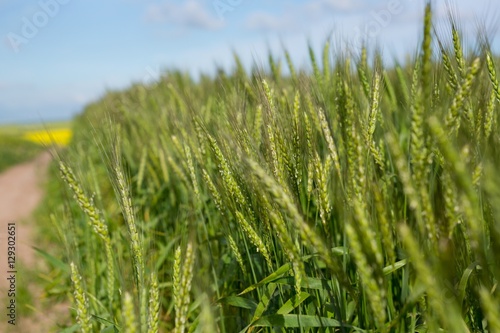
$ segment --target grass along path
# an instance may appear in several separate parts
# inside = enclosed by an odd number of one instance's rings
[[[43,197],[43,192],[40,185],[45,176],[51,157],[48,152],[44,152],[31,161],[14,166],[0,174],[0,305],[1,311],[0,332],[51,332],[51,328],[69,315],[68,305],[59,305],[49,309],[45,306],[43,290],[34,283],[35,271],[43,268],[43,262],[33,249],[35,232],[35,222],[30,218],[33,212]],[[9,325],[7,321],[6,310],[9,300],[7,293],[8,286],[7,275],[7,225],[12,222],[16,222],[16,256],[17,284],[16,289],[17,295],[17,315],[16,326]]]

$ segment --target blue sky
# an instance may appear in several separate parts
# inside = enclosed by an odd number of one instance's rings
[[[414,52],[419,40],[424,0],[312,0],[308,1],[288,0],[261,1],[257,0],[105,0],[0,0],[0,123],[44,121],[67,119],[81,111],[86,104],[102,96],[107,90],[125,88],[133,82],[155,80],[164,68],[179,68],[189,71],[194,77],[201,72],[212,73],[217,65],[227,68],[232,66],[232,50],[236,50],[248,67],[254,61],[265,64],[268,50],[281,57],[282,44],[288,49],[297,65],[307,66],[307,41],[318,51],[330,35],[333,49],[357,48],[361,40],[366,39],[381,46],[387,61],[394,55],[402,58],[408,52]],[[451,2],[469,42],[473,43],[478,24],[483,24],[492,29],[500,14],[498,0],[455,0]],[[438,0],[434,2],[436,20],[443,26],[447,19],[446,0]],[[498,49],[496,39],[493,46]]]

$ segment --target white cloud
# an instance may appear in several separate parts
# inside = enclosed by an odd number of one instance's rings
[[[254,12],[248,16],[245,22],[245,27],[252,30],[269,31],[282,31],[289,30],[293,29],[294,21],[290,16],[284,17],[277,17],[268,13],[264,12]]]
[[[254,12],[248,15],[245,21],[245,28],[252,30],[258,30],[266,32],[277,32],[292,31],[303,28],[305,26],[310,26],[312,22],[322,21],[326,18],[338,17],[337,15],[347,16],[354,15],[359,15],[360,12],[366,11],[369,4],[364,3],[366,0],[313,0],[302,4],[289,6],[284,15],[273,14],[262,11]]]
[[[149,5],[146,11],[145,18],[149,22],[172,23],[188,28],[193,28],[213,30],[223,27],[223,22],[214,17],[199,1],[193,0],[189,0],[179,4],[173,2],[173,1],[168,0],[158,3]]]
[[[252,30],[258,30],[266,32],[274,32],[293,31],[311,25],[311,22],[317,22],[326,18],[332,18],[332,15],[343,15],[341,16],[357,14],[366,10],[368,4],[364,4],[364,0],[312,0],[301,4],[290,5],[284,15],[273,14],[262,11],[254,12],[248,15],[245,21],[245,28]]]

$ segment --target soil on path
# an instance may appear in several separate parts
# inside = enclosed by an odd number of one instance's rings
[[[48,152],[44,152],[32,161],[15,166],[0,174],[0,332],[30,332],[41,333],[58,331],[54,327],[68,317],[69,312],[68,305],[59,305],[43,309],[43,290],[30,282],[30,276],[34,276],[37,269],[43,269],[43,262],[33,249],[36,230],[35,222],[30,218],[33,212],[43,197],[42,182],[44,180],[51,157]],[[8,293],[11,283],[7,280],[9,276],[8,257],[7,249],[8,245],[8,223],[15,223],[16,260],[17,282],[16,291],[19,292],[20,288],[24,287],[28,289],[30,293],[35,313],[27,317],[17,313],[15,326],[9,324],[8,307],[10,300]],[[29,285],[20,286],[20,280]]]

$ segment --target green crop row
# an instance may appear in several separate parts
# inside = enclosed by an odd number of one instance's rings
[[[452,25],[449,42],[433,37],[430,5],[426,9],[420,53],[409,63],[384,70],[380,54],[371,57],[365,48],[357,55],[332,53],[327,42],[321,59],[310,49],[312,73],[296,68],[285,50],[285,64],[270,55],[268,72],[260,70],[245,71],[237,56],[233,72],[219,71],[215,77],[202,76],[197,82],[182,72],[169,71],[153,86],[134,85],[128,91],[111,93],[88,107],[75,122],[73,141],[56,162],[63,184],[52,188],[50,196],[51,218],[59,233],[61,260],[47,255],[57,273],[48,289],[72,298],[76,328],[84,332],[431,332],[500,332],[500,298],[497,286],[500,275],[500,135],[498,117],[500,94],[496,65],[486,38],[480,38],[476,51],[464,52],[459,31]],[[282,74],[282,65],[287,66],[289,75]]]

